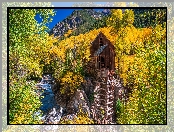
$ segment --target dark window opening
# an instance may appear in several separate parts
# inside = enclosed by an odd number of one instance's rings
[[[98,67],[99,70],[101,68],[105,68],[105,61],[104,57],[100,56],[99,56],[97,60],[98,64],[97,68]]]
[[[103,46],[103,44],[104,43],[100,42],[100,46]]]
[[[103,46],[103,42],[101,37],[99,41],[100,46]]]
[[[98,67],[100,70],[100,61]]]
[[[101,56],[101,68],[105,68],[105,61],[104,57]]]
[[[104,57],[101,56],[101,62],[104,63]]]

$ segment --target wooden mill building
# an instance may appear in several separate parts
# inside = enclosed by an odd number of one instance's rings
[[[115,47],[113,45],[106,37],[102,32],[100,32],[92,43],[91,48],[90,46],[91,60],[92,62],[94,67],[99,70],[105,68],[110,70],[114,70],[115,68]]]

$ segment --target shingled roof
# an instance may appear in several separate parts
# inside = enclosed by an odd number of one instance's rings
[[[94,53],[94,57],[95,56],[101,55],[99,54],[102,53],[102,51],[109,45],[107,44],[102,46]]]

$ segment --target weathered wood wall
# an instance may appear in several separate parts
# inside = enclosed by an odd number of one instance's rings
[[[115,68],[115,53],[114,51],[115,49],[111,42],[109,41],[103,33],[100,33],[92,43],[91,47],[90,48],[91,57],[92,63],[95,63],[95,68],[99,69],[104,68],[109,68],[110,70],[114,70]],[[103,45],[103,49],[102,47]]]

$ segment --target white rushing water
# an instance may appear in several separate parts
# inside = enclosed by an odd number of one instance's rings
[[[44,97],[42,99],[41,97],[42,107],[41,105],[40,109],[43,113],[43,115],[39,117],[44,123],[45,124],[55,124],[59,122],[62,116],[63,112],[62,106],[61,108],[58,104],[57,104],[55,100],[53,91],[52,90],[52,84],[54,80],[50,75],[46,75],[48,76],[43,76],[43,77],[40,83],[37,84],[38,90],[37,92],[42,96]],[[33,115],[39,115],[40,113],[41,112],[37,112]]]

